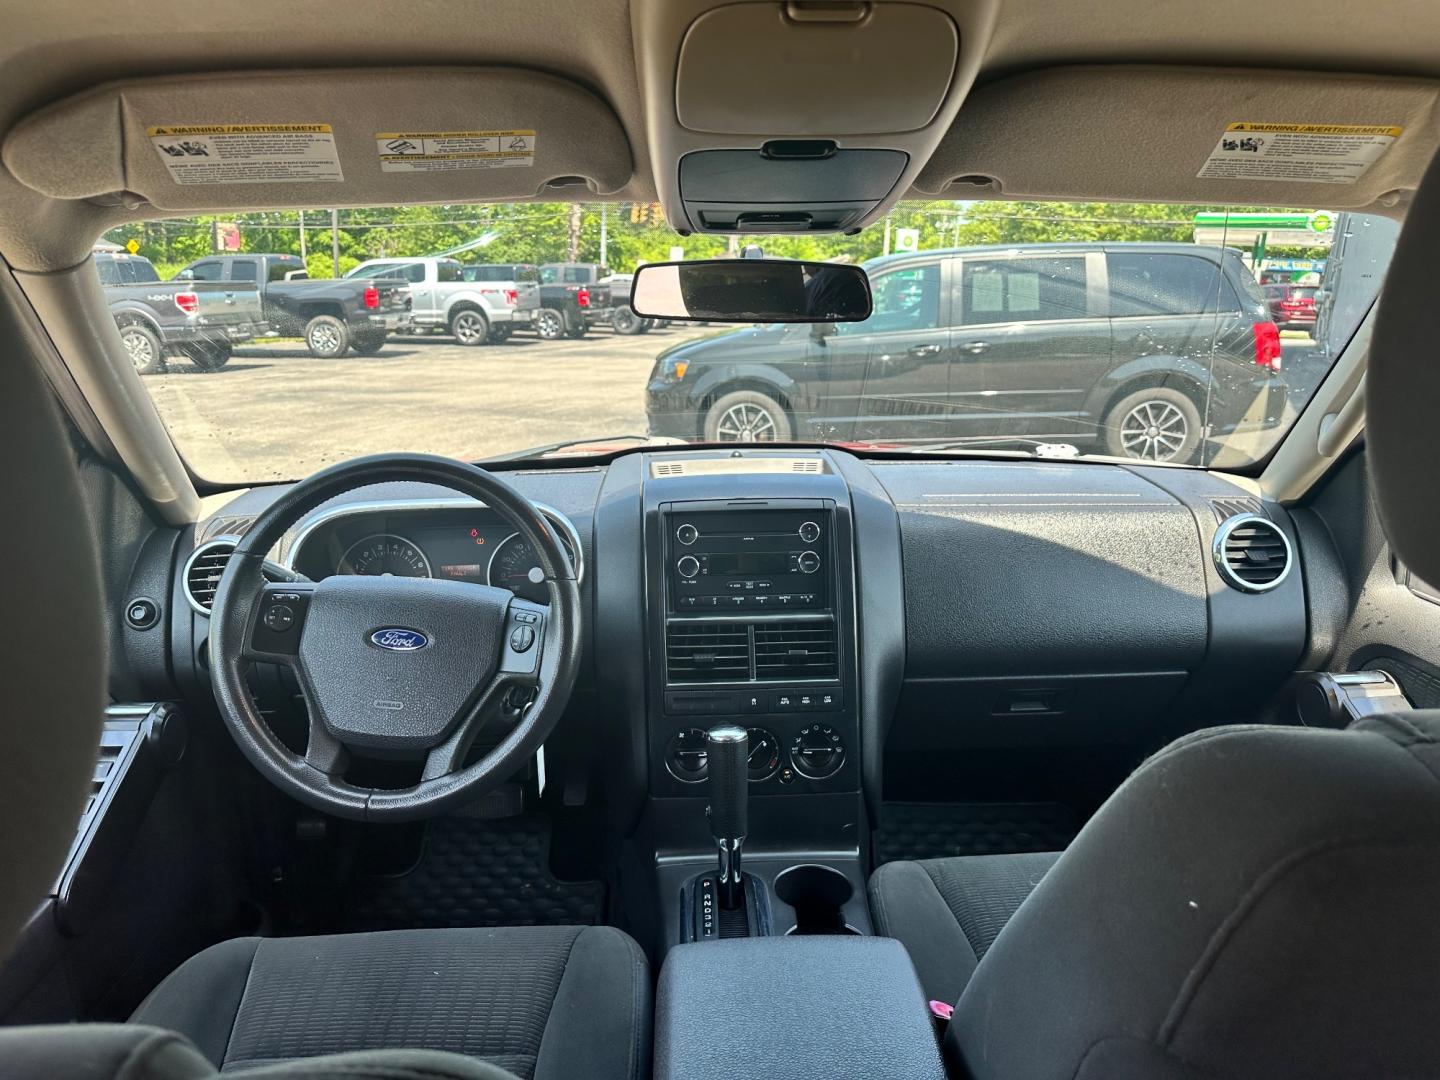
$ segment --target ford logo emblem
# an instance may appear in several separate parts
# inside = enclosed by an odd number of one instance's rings
[[[418,630],[396,627],[377,629],[369,635],[371,643],[382,649],[399,652],[408,652],[420,650],[429,645],[429,638]]]

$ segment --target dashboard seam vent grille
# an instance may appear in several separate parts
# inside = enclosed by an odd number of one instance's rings
[[[749,624],[722,622],[677,622],[668,625],[666,635],[666,668],[668,681],[676,682],[748,681],[751,676],[751,652]]]
[[[839,675],[836,630],[834,621],[793,622],[757,623],[754,627],[755,655],[756,680],[831,679]]]
[[[196,547],[185,564],[183,575],[183,587],[188,602],[197,612],[208,616],[223,572],[238,543],[235,537],[221,537],[206,542]]]
[[[1217,570],[1229,586],[1244,592],[1255,593],[1266,592],[1279,586],[1287,577],[1294,558],[1288,537],[1275,523],[1254,513],[1242,513],[1230,517],[1221,523],[1213,543],[1212,552]]]

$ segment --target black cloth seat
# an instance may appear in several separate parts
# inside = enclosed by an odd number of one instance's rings
[[[410,930],[295,938],[239,938],[220,943],[187,960],[152,992],[131,1018],[133,1023],[174,1030],[187,1037],[218,1068],[229,1071],[345,1052],[397,1049],[447,1051],[490,1062],[525,1080],[578,1076],[621,1080],[648,1075],[651,1040],[651,984],[646,959],[632,938],[608,927],[517,927]]]
[[[1002,928],[1060,856],[1059,852],[1028,853],[966,856],[917,861],[898,861],[883,865],[872,875],[869,885],[869,902],[877,933],[900,940],[910,954],[928,998],[954,1004]]]

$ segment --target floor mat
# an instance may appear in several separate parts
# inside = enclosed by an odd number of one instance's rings
[[[876,863],[970,855],[1059,850],[1067,846],[1079,829],[1075,814],[1066,806],[1056,803],[970,803],[962,804],[885,802],[876,832]]]
[[[605,885],[598,881],[562,882],[549,869],[550,827],[544,818],[529,815],[492,821],[451,817],[435,818],[428,823],[423,853],[416,867],[404,874],[360,879],[347,903],[346,928],[353,931],[416,927],[555,925],[596,924],[604,917]]]

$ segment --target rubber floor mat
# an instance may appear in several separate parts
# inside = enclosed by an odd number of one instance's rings
[[[598,881],[563,882],[554,877],[549,868],[550,828],[544,818],[526,816],[490,821],[451,817],[433,818],[427,826],[423,852],[417,866],[404,874],[361,879],[347,904],[346,927],[353,931],[417,927],[452,927],[595,924],[604,917],[605,885]]]
[[[1059,803],[970,803],[962,804],[884,802],[876,834],[878,863],[971,855],[1060,850],[1066,847],[1078,831],[1078,822],[1072,810]]]

